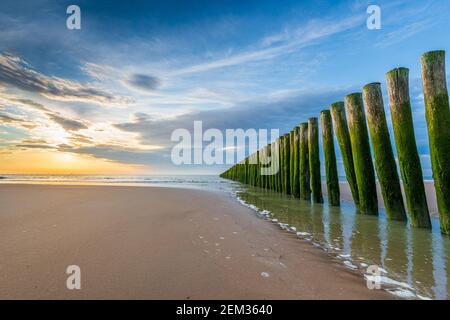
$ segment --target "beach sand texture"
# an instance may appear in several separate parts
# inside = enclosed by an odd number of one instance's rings
[[[367,289],[364,281],[360,275],[348,269],[321,250],[265,221],[257,218],[251,210],[239,204],[226,194],[195,190],[151,187],[34,185],[5,184],[0,187],[0,299],[393,299],[391,295],[383,291]],[[70,265],[78,265],[81,269],[81,290],[67,290],[65,269]]]

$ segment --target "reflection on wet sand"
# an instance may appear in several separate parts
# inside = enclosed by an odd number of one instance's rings
[[[296,227],[298,232],[309,233],[312,240],[328,250],[334,252],[347,262],[351,266],[355,266],[364,271],[363,266],[376,264],[386,270],[389,277],[415,288],[420,295],[438,299],[445,299],[449,298],[450,286],[449,282],[450,274],[450,237],[442,236],[439,231],[438,220],[434,221],[433,232],[423,229],[411,228],[407,223],[387,220],[383,212],[379,217],[358,214],[352,204],[344,202],[340,207],[330,207],[326,204],[313,204],[308,201],[296,199],[288,196],[252,187],[246,187],[239,192],[239,197],[247,203],[255,205],[258,209],[271,212],[272,218],[276,218],[280,222]]]

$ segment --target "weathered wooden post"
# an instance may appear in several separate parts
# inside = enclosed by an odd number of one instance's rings
[[[265,176],[261,174],[261,171],[264,166],[265,162],[266,145],[264,147],[260,149],[259,165],[257,170],[259,178],[259,187],[261,188],[265,188]]]
[[[259,150],[258,149],[254,155],[256,157],[254,166],[255,170],[254,168],[255,181],[254,185],[258,187],[260,186],[260,179],[261,177],[259,173],[260,163],[260,161],[261,151]]]
[[[431,223],[427,203],[424,186],[423,176],[415,138],[409,94],[409,70],[406,68],[398,68],[390,71],[386,74],[388,91],[393,128],[400,170],[407,203],[408,213],[411,225],[416,227],[431,228]]]
[[[376,185],[373,165],[371,155],[368,132],[367,130],[366,121],[361,93],[353,93],[345,97],[345,101],[348,117],[348,122],[352,151],[353,159],[358,189],[359,201],[359,211],[364,214],[377,215],[378,213],[378,209]]]
[[[422,79],[425,103],[425,107],[430,149],[430,154],[436,195],[440,219],[441,232],[445,234],[450,234],[450,115],[449,100],[447,88],[445,64],[445,51],[434,51],[425,53],[421,58],[422,72]]]
[[[294,182],[294,130],[291,130],[289,133],[289,139],[290,159],[290,194],[293,195],[294,184],[293,180]]]
[[[288,133],[284,135],[284,153],[283,157],[284,161],[284,174],[285,178],[284,183],[284,192],[289,195],[291,194],[290,181],[290,148],[289,137],[289,133]]]
[[[372,83],[367,85],[363,89],[363,93],[369,127],[370,135],[374,154],[376,171],[380,185],[387,216],[390,219],[403,221],[407,219],[401,191],[400,181],[398,175],[397,168],[393,152],[386,120],[380,83]]]
[[[280,193],[284,193],[285,191],[285,173],[284,164],[285,166],[284,159],[284,136],[280,136],[280,179],[279,177],[280,186],[279,184]]]
[[[279,192],[279,175],[281,170],[280,153],[280,145],[279,147],[280,138],[278,137],[275,141],[275,143],[274,150],[276,154],[274,155],[277,157],[278,165],[278,170],[275,174],[274,179],[274,190],[277,192]]]
[[[350,137],[345,113],[344,102],[337,102],[330,105],[330,109],[333,122],[334,130],[336,134],[341,153],[347,180],[349,185],[354,202],[356,206],[359,206],[359,200],[357,184],[352,152]]]
[[[292,183],[293,185],[293,189],[292,187],[294,197],[298,198],[300,197],[299,168],[299,160],[300,148],[299,143],[300,129],[297,125],[294,129],[293,149],[292,151],[294,164],[293,165],[293,179]]]
[[[309,165],[308,134],[308,123],[301,123],[300,126],[300,175],[299,179],[300,189],[300,197],[305,200],[311,200],[310,175]]]
[[[276,174],[275,169],[276,163],[274,162],[279,160],[275,159],[276,153],[276,149],[275,151],[276,145],[276,140],[270,144],[270,150],[271,168],[271,173],[269,177],[270,185],[270,189],[274,191],[275,189],[275,176]]]
[[[323,110],[320,114],[321,125],[322,131],[322,138],[323,148],[325,163],[326,179],[328,196],[328,201],[330,205],[335,206],[340,206],[340,195],[339,182],[334,145],[334,141],[331,115],[329,110]]]
[[[265,170],[263,171],[268,171],[268,162],[270,154],[270,143],[264,147],[264,166]],[[263,176],[262,174],[263,182],[263,188],[266,189],[270,189],[270,184],[269,179],[270,175],[264,174]],[[268,172],[263,172],[266,173]]]
[[[318,131],[318,119],[314,117],[315,118],[309,118],[308,123],[308,142],[309,160],[310,174],[312,194],[312,198],[314,202],[319,203],[323,203],[323,199],[321,185],[320,162],[319,148]]]

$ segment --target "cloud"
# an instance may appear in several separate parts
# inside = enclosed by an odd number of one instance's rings
[[[405,25],[399,28],[384,35],[380,41],[374,45],[378,47],[383,48],[399,43],[431,27],[437,23],[431,18],[420,21],[416,21],[410,24]]]
[[[161,82],[157,77],[149,75],[141,74],[133,74],[126,82],[128,85],[132,87],[140,90],[149,91],[154,91],[160,86]]]
[[[290,32],[284,29],[281,33],[269,35],[262,40],[263,47],[243,52],[224,58],[184,68],[174,72],[170,75],[179,75],[209,71],[209,70],[242,64],[250,62],[263,60],[272,59],[280,55],[289,53],[296,50],[315,44],[319,40],[353,28],[361,24],[364,20],[364,16],[357,15],[336,21],[316,20],[311,21],[306,25],[298,28]]]
[[[127,132],[138,133],[141,144],[152,145],[158,145],[167,149],[173,144],[170,140],[171,133],[176,129],[181,128],[185,128],[192,131],[194,121],[201,120],[203,123],[203,130],[210,128],[216,128],[224,132],[226,129],[271,128],[278,128],[285,132],[301,122],[306,121],[309,117],[317,115],[317,110],[319,106],[327,106],[331,103],[340,100],[344,96],[347,91],[341,90],[330,90],[327,91],[304,93],[291,96],[286,95],[281,99],[276,99],[265,102],[248,102],[244,105],[237,105],[233,107],[191,112],[180,115],[176,117],[161,119],[156,119],[142,114],[134,115],[131,122],[117,123],[113,126]]]
[[[43,144],[18,144],[14,147],[26,149],[56,149],[56,147],[54,146]]]
[[[85,135],[80,134],[72,133],[70,137],[68,138],[70,142],[74,143],[75,144],[93,144],[93,139]]]
[[[163,158],[161,154],[157,152],[137,150],[122,148],[118,146],[110,145],[100,145],[76,147],[70,146],[66,144],[62,144],[58,146],[58,150],[62,152],[68,152],[78,154],[86,155],[101,159],[114,161],[122,163],[133,164],[139,164],[148,165],[157,162],[163,163]]]
[[[26,91],[40,94],[46,98],[63,101],[76,101],[92,103],[107,104],[126,104],[132,102],[128,98],[112,94],[102,89],[94,83],[81,83],[56,77],[51,77],[38,72],[31,68],[27,62],[16,56],[8,54],[0,54],[0,83],[6,86],[11,86]]]
[[[12,124],[16,124],[24,128],[28,129],[32,129],[37,127],[37,124],[35,124],[26,120],[19,118],[6,114],[2,113],[1,115],[0,113],[0,124],[5,123]]]
[[[12,97],[8,99],[10,100],[10,101],[15,103],[19,103],[23,105],[27,106],[40,111],[44,111],[46,112],[51,111],[45,107],[45,106],[30,99],[28,99],[18,98]]]
[[[48,115],[53,121],[57,123],[66,130],[69,131],[77,131],[83,129],[88,129],[88,127],[84,122],[76,120],[66,118],[54,113],[48,113]]]

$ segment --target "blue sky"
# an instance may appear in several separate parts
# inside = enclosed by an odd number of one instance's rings
[[[385,89],[385,73],[396,66],[410,67],[410,85],[418,147],[422,158],[425,173],[429,175],[428,147],[421,90],[419,57],[424,52],[437,49],[447,50],[450,43],[450,4],[447,0],[395,1],[204,1],[42,1],[2,0],[0,8],[0,153],[5,157],[25,157],[28,152],[58,152],[139,167],[141,171],[150,173],[205,172],[219,173],[225,166],[174,167],[170,161],[170,133],[177,128],[192,129],[194,120],[204,120],[204,126],[221,129],[232,128],[279,128],[283,133],[312,116],[319,116],[319,112],[370,82],[379,81]],[[76,3],[81,9],[81,30],[67,30],[66,25],[66,7]],[[375,3],[381,7],[382,29],[367,30],[367,6]]]

